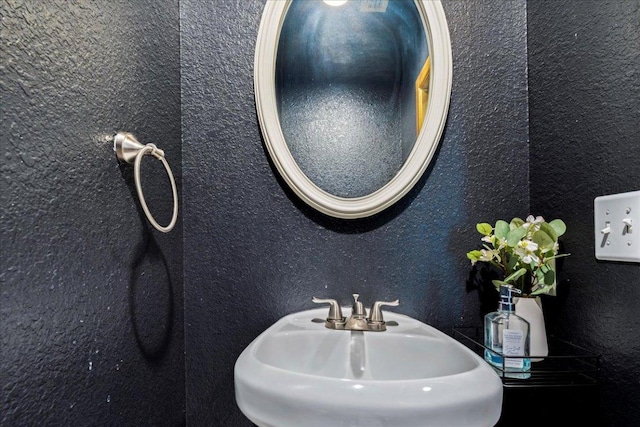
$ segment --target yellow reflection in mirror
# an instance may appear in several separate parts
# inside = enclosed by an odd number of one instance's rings
[[[419,134],[423,123],[426,112],[428,100],[431,65],[430,67],[431,60],[428,56],[420,72],[415,84],[416,104],[416,134]]]

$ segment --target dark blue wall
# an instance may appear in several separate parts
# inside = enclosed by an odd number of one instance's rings
[[[346,302],[354,291],[365,300],[401,298],[399,310],[447,331],[456,323],[480,322],[478,294],[464,289],[469,267],[464,252],[477,245],[475,222],[531,213],[564,218],[570,228],[563,241],[571,255],[562,265],[560,296],[544,300],[551,329],[603,353],[603,411],[608,425],[632,425],[638,418],[638,335],[635,303],[640,293],[638,265],[594,261],[592,202],[597,195],[638,189],[639,12],[637,0],[546,2],[523,2],[443,1],[452,37],[454,65],[453,91],[447,128],[434,161],[414,190],[390,210],[362,221],[333,220],[310,209],[288,190],[266,156],[253,101],[253,51],[264,2],[182,0],[178,2],[108,2],[75,4],[52,0],[3,4],[1,50],[2,232],[0,364],[3,396],[0,425],[183,425],[186,379],[187,418],[192,425],[249,426],[233,399],[233,362],[248,343],[282,315],[311,307],[311,295],[331,296]],[[156,141],[166,152],[179,184],[185,181],[179,224],[168,236],[151,230],[140,215],[129,166],[119,166],[104,136],[118,130],[131,130],[145,142]],[[164,175],[157,161],[143,164],[148,199],[163,224],[170,216]],[[529,72],[530,112],[527,107],[527,47]],[[186,342],[183,347],[183,276]],[[181,117],[184,156],[181,160]]]
[[[211,2],[181,1],[184,197],[186,362],[188,422],[193,425],[250,426],[234,404],[233,366],[240,352],[263,330],[285,314],[312,307],[312,295],[334,297],[346,303],[355,291],[368,304],[375,299],[400,298],[400,311],[448,331],[455,323],[479,321],[478,296],[464,288],[470,266],[464,254],[478,243],[475,222],[529,213],[525,6],[524,2],[444,1],[453,44],[454,76],[450,115],[443,139],[433,163],[415,189],[396,205],[375,217],[356,221],[335,220],[319,214],[300,202],[280,179],[265,150],[255,112],[253,85],[254,48],[264,2],[215,1]]]
[[[140,213],[130,165],[120,167],[106,136],[120,130],[132,131],[144,142],[156,142],[165,152],[180,185],[181,181],[179,2],[129,1],[74,2],[49,0],[2,2],[0,57],[2,169],[1,261],[0,276],[0,379],[1,393],[0,426],[184,425],[184,379],[182,222],[167,236],[150,230]],[[161,223],[168,223],[172,197],[160,161],[144,160],[143,182],[149,203]]]
[[[533,212],[550,212],[564,219],[569,230],[563,239],[566,251],[572,254],[563,263],[564,282],[559,286],[559,297],[542,302],[548,310],[548,323],[556,333],[566,336],[602,354],[602,426],[633,426],[640,420],[640,328],[638,324],[638,303],[640,299],[640,264],[596,260],[594,254],[594,236],[593,204],[595,196],[640,190],[640,4],[637,0],[543,1],[528,1],[528,31],[529,65],[531,204]]]

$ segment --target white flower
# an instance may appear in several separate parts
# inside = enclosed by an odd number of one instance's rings
[[[526,221],[523,225],[524,228],[527,229],[532,225],[533,225],[537,228],[539,228],[539,224],[543,223],[544,222],[544,218],[542,216],[538,216],[534,218],[533,215],[529,215],[526,219]]]
[[[488,262],[492,260],[494,256],[494,252],[489,250],[483,249],[481,251],[482,255],[480,257],[478,261],[483,261]]]
[[[521,259],[523,263],[527,264],[531,264],[532,262],[539,263],[539,259],[535,253],[538,249],[538,245],[530,240],[521,240],[514,249],[514,251]]]
[[[498,250],[503,248],[507,246],[507,239],[505,238],[498,238],[497,240],[498,244],[497,248]]]

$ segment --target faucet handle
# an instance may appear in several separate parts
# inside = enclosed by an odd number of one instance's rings
[[[314,296],[311,300],[315,303],[328,303],[330,306],[329,310],[329,314],[327,318],[327,322],[333,321],[334,322],[344,322],[345,319],[342,314],[341,307],[335,299],[322,299]]]
[[[384,321],[381,308],[383,306],[399,306],[399,301],[397,298],[396,300],[387,302],[383,301],[376,301],[372,306],[370,312],[370,316],[368,320],[369,322],[378,323],[383,323]]]

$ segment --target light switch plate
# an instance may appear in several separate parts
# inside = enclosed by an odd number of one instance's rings
[[[605,260],[635,262],[640,262],[640,191],[629,192],[596,197],[594,201],[595,257],[600,260]]]

